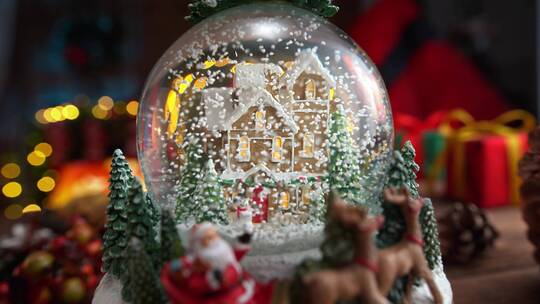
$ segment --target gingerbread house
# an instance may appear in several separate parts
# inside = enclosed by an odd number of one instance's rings
[[[241,63],[236,66],[233,88],[209,88],[202,91],[202,99],[205,106],[205,116],[210,140],[215,146],[213,157],[219,161],[222,180],[251,180],[256,184],[260,185],[268,181],[287,185],[292,180],[302,177],[313,177],[322,176],[326,170],[327,152],[326,145],[327,127],[331,102],[336,84],[334,79],[313,51],[306,51],[299,54],[295,61],[287,63],[283,68],[277,65],[260,63],[254,64]],[[263,204],[264,221],[278,210],[292,211],[309,202],[310,187],[287,187],[276,190],[264,191],[252,191],[265,197],[257,197]]]

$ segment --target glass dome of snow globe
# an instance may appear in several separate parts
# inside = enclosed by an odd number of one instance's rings
[[[324,19],[310,12],[285,3],[257,3],[235,7],[216,14],[195,25],[172,45],[154,67],[145,85],[138,114],[138,153],[147,188],[154,201],[175,211],[179,224],[209,221],[218,224],[222,233],[232,235],[242,227],[253,224],[254,229],[253,260],[244,262],[272,268],[274,274],[288,272],[284,261],[281,269],[275,260],[300,261],[306,256],[316,255],[324,224],[325,194],[335,188],[348,202],[367,206],[373,214],[380,211],[380,196],[393,145],[393,125],[386,89],[376,68],[362,50],[342,31]]]

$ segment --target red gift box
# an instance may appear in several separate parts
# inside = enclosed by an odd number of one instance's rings
[[[520,203],[518,191],[520,181],[517,172],[517,162],[528,148],[528,140],[526,132],[506,135],[487,135],[476,139],[459,142],[452,141],[447,161],[448,177],[447,181],[449,196],[453,198],[475,203],[480,207],[485,208],[503,206]]]

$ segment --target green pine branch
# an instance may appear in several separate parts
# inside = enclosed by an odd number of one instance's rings
[[[263,2],[260,0],[193,0],[188,6],[190,12],[186,19],[193,24],[197,23],[208,17],[226,9],[237,6],[257,2]],[[331,0],[280,0],[283,1],[288,2],[296,6],[307,10],[324,17],[332,17],[338,12],[339,7],[333,4]]]

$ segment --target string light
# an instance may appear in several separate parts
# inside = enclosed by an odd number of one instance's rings
[[[43,211],[42,210],[40,206],[36,204],[30,203],[32,204],[29,204],[23,208],[21,213],[24,214],[39,212]]]
[[[22,207],[16,204],[11,204],[13,205],[9,205],[4,211],[4,215],[7,219],[11,220],[15,220],[21,217],[22,215]]]
[[[109,111],[102,108],[101,106],[97,105],[92,108],[92,114],[95,118],[103,120],[108,118],[110,113]]]
[[[67,104],[69,105],[64,106],[62,110],[62,113],[65,118],[69,120],[73,120],[77,119],[80,113],[79,114],[79,109],[75,106],[71,104]]]
[[[12,179],[17,178],[20,174],[21,171],[19,165],[18,165],[14,163],[9,163],[5,165],[4,165],[0,171],[0,172],[5,178]]]
[[[50,115],[54,122],[62,121],[64,118],[62,114],[62,107],[55,107],[51,109],[50,110]]]
[[[49,192],[53,190],[55,186],[55,182],[54,179],[48,176],[45,176],[38,180],[37,185],[38,189],[43,192]]]
[[[126,110],[130,115],[135,116],[137,115],[139,103],[137,101],[133,100],[128,103],[126,107]]]
[[[114,102],[112,98],[108,96],[102,96],[102,97],[98,99],[98,106],[102,109],[106,111],[110,111],[113,107],[114,106]]]
[[[36,150],[28,154],[27,159],[28,163],[33,166],[42,166],[45,161],[46,157],[44,153],[39,151],[36,151]]]
[[[22,192],[22,186],[17,182],[9,182],[2,187],[2,192],[6,197],[10,198],[14,198],[19,196]]]
[[[42,153],[45,157],[49,157],[52,154],[53,150],[51,145],[47,143],[43,142],[44,143],[40,143],[35,146],[34,150]]]

